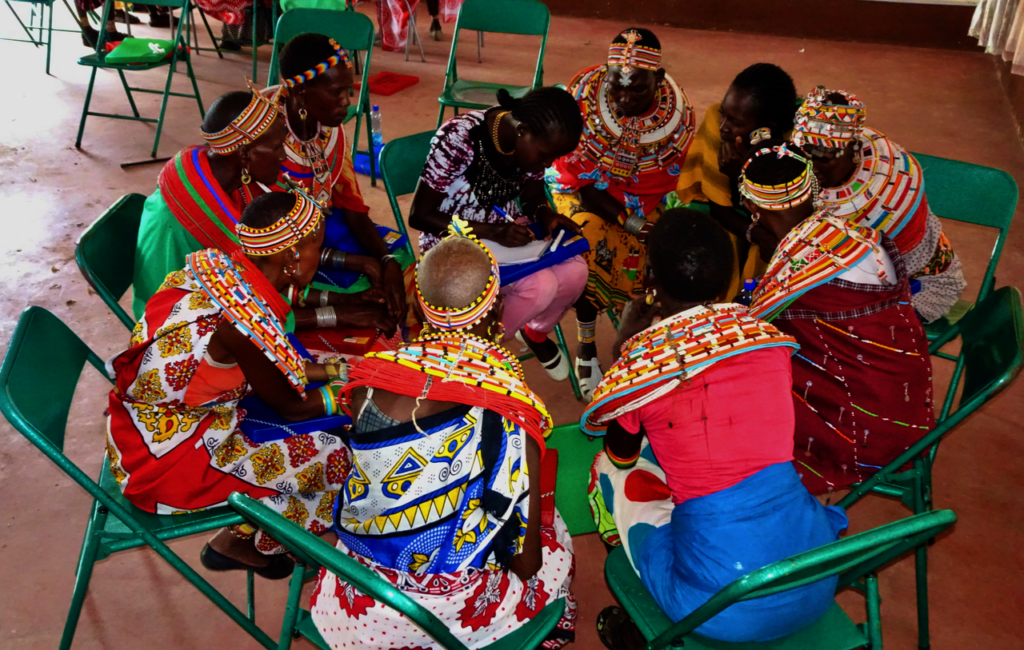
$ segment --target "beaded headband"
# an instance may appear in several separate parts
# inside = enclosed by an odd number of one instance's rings
[[[661,57],[661,51],[652,47],[645,47],[636,43],[644,38],[635,30],[629,30],[619,35],[626,39],[626,43],[613,43],[609,50],[607,65],[612,66],[621,66],[620,75],[620,84],[624,86],[629,85],[634,69],[643,69],[655,71],[659,69]]]
[[[809,94],[797,111],[792,141],[798,146],[810,145],[831,148],[842,148],[863,131],[866,118],[866,106],[853,95],[840,90],[828,90],[823,86],[819,86]],[[835,104],[828,102],[826,98],[834,93],[846,97],[846,104]]]
[[[264,228],[251,228],[240,223],[237,227],[237,232],[243,250],[247,255],[260,256],[269,256],[294,246],[303,238],[319,227],[323,215],[321,207],[303,193],[292,193],[297,198],[291,211],[271,226]]]
[[[267,96],[255,89],[250,82],[245,80],[252,94],[252,98],[248,106],[224,129],[212,134],[200,129],[203,136],[213,151],[219,154],[226,155],[246,144],[252,143],[266,131],[278,116],[278,102],[281,89],[276,90],[271,96]]]
[[[333,39],[329,39],[330,45],[334,48],[336,53],[323,62],[318,64],[313,68],[293,77],[283,80],[284,86],[291,88],[297,85],[310,81],[340,63],[344,63],[346,67],[350,68],[354,67],[346,51]]]
[[[420,289],[419,283],[418,268],[416,282],[417,296],[425,317],[432,326],[443,331],[455,331],[468,329],[480,322],[493,306],[499,292],[500,284],[500,276],[498,266],[489,248],[474,235],[468,223],[455,215],[448,228],[449,234],[444,238],[461,237],[471,240],[486,253],[491,264],[491,274],[487,284],[482,293],[467,306],[456,308],[436,307],[429,304],[425,299]]]
[[[811,160],[794,152],[785,144],[758,150],[745,163],[739,179],[739,193],[762,208],[769,210],[783,210],[799,205],[818,194],[817,181],[812,169]],[[801,174],[790,182],[779,185],[762,185],[749,181],[745,176],[747,169],[753,160],[763,155],[770,155],[774,153],[780,159],[790,157],[804,164],[805,168]]]

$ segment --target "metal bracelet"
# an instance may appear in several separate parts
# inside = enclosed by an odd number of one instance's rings
[[[347,252],[329,248],[325,248],[322,252],[320,261],[320,265],[338,270],[343,270],[347,256]]]
[[[329,292],[326,290],[321,290],[320,294],[319,303],[320,307],[324,307],[328,306]]]
[[[640,215],[632,214],[624,221],[623,228],[628,234],[636,235],[640,232],[647,220]]]
[[[395,261],[397,264],[397,256],[393,254],[389,254],[381,257],[380,262],[382,268],[385,263],[389,261]]]
[[[337,317],[336,312],[333,306],[329,306],[325,307],[319,307],[315,309],[317,324],[317,328],[334,328],[337,324]]]

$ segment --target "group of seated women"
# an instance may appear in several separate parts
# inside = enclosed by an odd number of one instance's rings
[[[568,378],[570,364],[548,333],[574,308],[579,342],[574,365],[589,404],[580,424],[588,435],[604,435],[604,448],[593,461],[588,496],[603,540],[624,546],[641,579],[667,614],[678,621],[745,572],[837,539],[847,523],[844,511],[816,500],[870,476],[933,427],[931,369],[923,324],[943,316],[964,289],[962,269],[927,202],[921,168],[912,155],[865,124],[865,106],[850,93],[816,88],[798,105],[793,82],[779,67],[762,62],[743,70],[698,126],[686,95],[661,66],[661,44],[650,30],[630,27],[614,38],[606,62],[580,71],[567,88],[536,88],[519,99],[499,91],[497,107],[464,113],[444,123],[433,139],[409,220],[420,233],[418,263],[368,216],[342,127],[354,78],[348,54],[325,35],[299,35],[282,50],[280,86],[228,93],[214,102],[201,128],[207,145],[187,148],[168,162],[145,206],[136,255],[133,307],[138,321],[127,350],[111,360],[117,382],[110,394],[108,444],[111,471],[128,500],[147,511],[170,514],[217,506],[236,490],[261,500],[316,535],[334,531],[338,547],[419,601],[469,647],[482,647],[520,628],[551,603],[561,603],[561,618],[542,646],[559,649],[575,637],[574,550],[550,493],[541,491],[551,417],[504,343],[518,335],[554,379]],[[312,618],[331,647],[432,648],[435,641],[401,615],[324,570],[313,595]],[[834,579],[730,607],[697,631],[724,641],[771,640],[813,623],[833,602]],[[202,550],[201,563],[212,571],[251,569],[272,580],[292,575],[286,547],[244,523],[218,532]],[[585,237],[590,250],[503,285],[494,251],[567,234]],[[641,646],[639,631],[620,608],[607,608],[597,620],[602,640],[610,649]],[[283,435],[253,440],[243,429],[250,394],[279,416]],[[620,316],[611,369],[604,373],[597,361],[595,319],[606,309]],[[339,353],[325,336],[338,331],[372,331],[369,349],[357,355]],[[759,279],[749,308],[732,302],[743,278]],[[330,280],[329,270],[351,271],[360,280],[344,288]],[[342,428],[317,424],[340,415],[352,421]],[[313,333],[310,355],[294,334]]]

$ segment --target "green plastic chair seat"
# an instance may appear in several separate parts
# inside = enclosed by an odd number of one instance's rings
[[[462,80],[457,80],[439,96],[438,100],[442,105],[478,109],[485,109],[497,104],[496,95],[501,88],[507,89],[514,98],[519,98],[526,94],[531,87],[513,86],[493,83]]]
[[[957,301],[946,315],[924,326],[929,341],[934,341],[944,337],[959,320],[969,311],[973,308],[975,303],[961,299]]]
[[[866,645],[869,639],[836,603],[815,623],[788,637],[763,643],[733,643],[720,641],[694,634],[685,636],[685,649],[690,650],[850,650]],[[674,624],[663,612],[643,584],[629,561],[624,549],[620,545],[611,552],[605,564],[606,577],[614,595],[622,603],[647,639],[653,639],[668,630]]]
[[[123,64],[105,62],[105,57],[101,59],[97,53],[81,56],[78,60],[78,64],[83,66],[100,68],[105,69],[112,69],[132,71],[144,71],[167,66],[169,59],[150,63],[121,63]],[[189,57],[188,51],[180,51],[178,57],[178,61],[183,61]]]

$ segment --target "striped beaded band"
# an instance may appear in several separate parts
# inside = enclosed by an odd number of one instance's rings
[[[840,90],[829,90],[819,86],[809,94],[797,111],[792,139],[795,145],[802,147],[806,145],[830,148],[842,148],[863,131],[866,118],[866,106],[853,95]],[[832,104],[826,98],[834,94],[840,95],[846,98],[846,104]]]
[[[280,93],[280,89],[270,96],[265,95],[253,88],[251,82],[246,81],[252,94],[252,98],[248,106],[226,127],[220,131],[212,134],[200,129],[203,136],[213,151],[219,154],[226,155],[246,144],[252,143],[266,131],[278,116],[278,100]]]
[[[335,50],[336,54],[332,56],[325,61],[316,65],[315,67],[300,74],[283,80],[283,85],[289,88],[310,81],[340,63],[344,63],[346,67],[352,68],[353,66],[346,51],[333,39],[329,39],[329,43]]]
[[[237,232],[242,248],[247,255],[260,256],[268,256],[287,249],[295,245],[304,237],[318,228],[322,221],[322,212],[321,207],[302,193],[293,193],[297,201],[290,212],[271,226],[264,228],[251,228],[240,223],[237,227]]]
[[[416,281],[417,296],[425,317],[432,326],[442,331],[456,331],[468,329],[480,322],[493,306],[500,289],[500,276],[498,266],[489,248],[474,235],[468,223],[455,215],[449,227],[449,235],[445,238],[462,237],[473,241],[486,253],[491,264],[491,274],[487,284],[480,296],[465,307],[454,308],[436,307],[429,304],[424,298],[419,286],[418,267]]]
[[[796,206],[817,195],[818,191],[817,181],[812,169],[812,164],[810,160],[790,150],[786,143],[778,146],[757,150],[745,163],[739,179],[739,193],[760,207],[769,210],[782,210]],[[804,164],[805,168],[798,177],[787,183],[779,185],[763,185],[752,182],[746,178],[746,171],[752,161],[763,155],[770,155],[774,153],[779,159],[790,157]]]
[[[642,40],[642,36],[635,30],[629,30],[619,35],[626,39],[626,43],[614,43],[610,46],[607,62],[608,66],[621,66],[620,81],[622,85],[628,85],[634,69],[643,69],[655,71],[659,69],[661,57],[661,51],[654,48],[637,45],[638,41]]]

